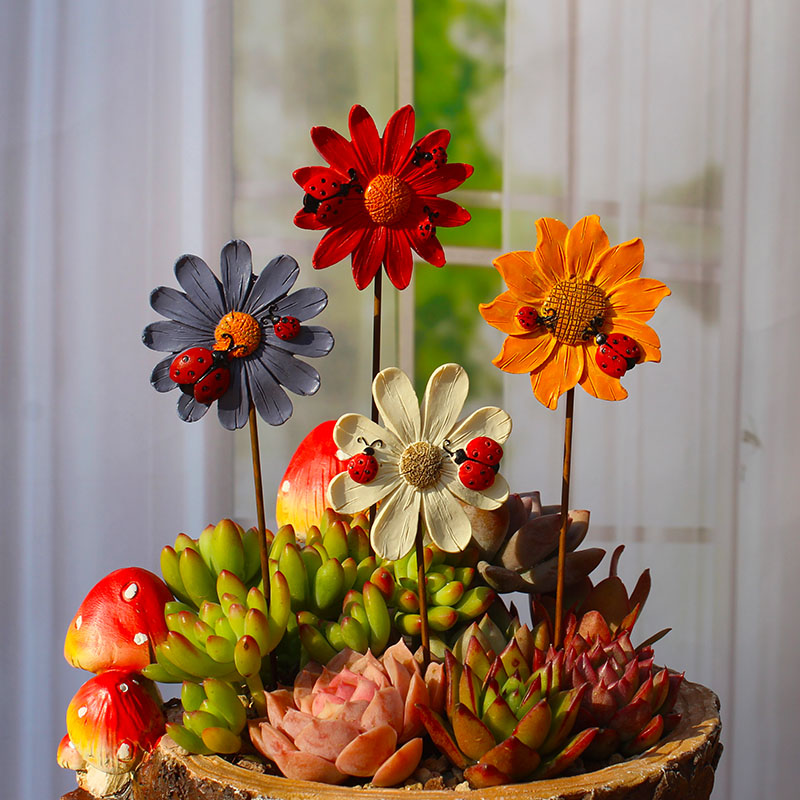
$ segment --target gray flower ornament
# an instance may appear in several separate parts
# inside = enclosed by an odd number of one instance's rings
[[[292,256],[280,255],[270,261],[259,275],[253,275],[251,250],[243,240],[229,241],[221,250],[221,282],[202,259],[193,255],[182,255],[175,264],[175,275],[183,291],[160,286],[149,295],[152,308],[166,319],[149,324],[143,331],[143,343],[152,350],[169,353],[153,369],[150,382],[159,393],[181,387],[177,408],[181,420],[192,422],[201,419],[216,399],[219,422],[229,431],[246,425],[251,403],[263,419],[273,426],[284,423],[293,413],[292,403],[284,389],[299,395],[313,395],[321,385],[318,371],[296,356],[315,358],[327,355],[335,344],[332,334],[326,328],[304,324],[325,309],[328,299],[324,290],[314,286],[290,292],[299,274],[299,266]]]

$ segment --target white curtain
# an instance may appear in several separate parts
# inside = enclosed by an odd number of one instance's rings
[[[509,248],[533,248],[533,219],[546,214],[572,221],[599,212],[613,243],[642,235],[646,248],[645,274],[666,282],[673,289],[652,320],[662,340],[663,363],[644,366],[625,379],[631,397],[612,406],[577,392],[572,506],[592,509],[591,539],[607,548],[626,543],[620,570],[631,583],[645,566],[652,567],[653,591],[639,626],[639,638],[668,625],[674,629],[656,648],[657,658],[721,695],[725,752],[718,771],[714,798],[796,797],[800,773],[794,753],[797,700],[793,686],[800,663],[800,635],[793,619],[800,604],[797,486],[799,364],[793,336],[799,324],[800,271],[792,244],[800,210],[800,158],[797,147],[800,10],[795,2],[680,0],[668,3],[508,0],[505,114],[504,245]],[[554,499],[559,496],[563,409],[551,414],[535,407],[525,380],[506,379],[507,405],[515,420],[515,439],[527,445],[512,452],[512,485],[528,481]],[[537,443],[532,465],[528,443]]]
[[[183,529],[197,531],[232,508],[231,437],[217,426],[188,426],[176,417],[173,396],[158,396],[147,383],[157,356],[140,343],[140,330],[157,316],[146,305],[150,290],[160,284],[175,285],[171,265],[182,252],[201,253],[211,260],[231,232],[230,61],[231,27],[228,3],[95,0],[21,0],[0,4],[0,85],[3,113],[0,119],[0,197],[3,247],[0,334],[5,389],[2,393],[2,534],[0,538],[0,582],[3,745],[0,749],[1,795],[49,800],[74,787],[74,775],[55,766],[55,748],[65,729],[66,703],[88,674],[68,667],[60,652],[67,626],[87,590],[104,575],[121,566],[141,565],[157,572],[159,548]]]

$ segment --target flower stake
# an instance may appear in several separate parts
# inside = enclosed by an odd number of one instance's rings
[[[346,414],[337,421],[332,435],[338,448],[355,460],[368,448],[376,466],[366,479],[352,468],[333,477],[328,487],[328,501],[340,513],[354,513],[381,502],[370,532],[371,544],[377,555],[392,562],[402,558],[416,547],[418,586],[424,653],[429,657],[429,638],[427,629],[424,542],[429,540],[446,552],[461,552],[471,541],[472,528],[463,504],[486,510],[498,509],[508,497],[508,485],[498,470],[502,447],[511,432],[511,420],[504,410],[494,407],[484,407],[462,420],[458,420],[468,393],[469,381],[465,369],[456,364],[445,364],[431,374],[420,406],[408,375],[393,366],[380,372],[373,383],[373,397],[386,427],[382,427],[360,414]]]
[[[555,409],[560,394],[567,392],[558,580],[555,629],[555,646],[561,644],[565,551],[571,462],[574,388],[577,384],[594,397],[614,401],[628,396],[619,379],[641,361],[660,361],[660,340],[646,323],[670,290],[660,281],[640,277],[645,250],[640,238],[611,247],[597,216],[586,216],[571,229],[558,220],[545,217],[537,221],[537,250],[506,253],[493,261],[509,289],[490,303],[479,306],[482,316],[491,325],[507,335],[500,352],[492,363],[508,373],[529,373],[534,396],[548,408]]]
[[[300,395],[313,395],[321,385],[317,370],[295,356],[320,357],[328,354],[335,344],[327,328],[302,324],[320,313],[327,304],[327,293],[315,286],[290,293],[300,271],[295,259],[285,254],[271,260],[260,275],[253,275],[251,249],[241,239],[226,243],[221,252],[221,282],[199,256],[183,255],[175,264],[175,275],[184,292],[162,286],[151,292],[151,307],[168,320],[151,323],[143,331],[143,341],[150,349],[170,353],[154,367],[150,383],[161,393],[180,387],[178,414],[186,422],[200,420],[216,400],[219,422],[228,430],[240,429],[249,421],[264,593],[268,598],[270,587],[267,539],[256,418],[256,412],[271,425],[283,424],[294,410],[284,388]]]

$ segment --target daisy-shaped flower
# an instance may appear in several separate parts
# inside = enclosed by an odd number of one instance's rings
[[[286,254],[273,258],[258,276],[253,274],[251,251],[246,242],[235,240],[226,244],[221,251],[221,282],[201,258],[185,254],[175,263],[175,275],[184,292],[161,286],[150,294],[151,307],[168,320],[151,323],[143,331],[143,341],[149,348],[170,354],[156,365],[151,376],[151,383],[158,392],[167,392],[179,386],[170,374],[176,356],[194,347],[225,353],[215,365],[221,365],[229,386],[218,399],[218,418],[223,427],[232,430],[245,426],[252,403],[262,418],[272,425],[282,424],[292,415],[293,406],[284,389],[300,395],[311,395],[318,390],[320,383],[318,371],[295,356],[322,357],[333,348],[334,338],[326,328],[301,324],[319,314],[327,304],[327,294],[319,287],[304,288],[289,293],[299,274],[298,262]],[[177,406],[179,417],[188,422],[200,420],[213,402],[204,403],[197,398],[195,388],[203,375],[194,375],[194,383],[182,383]]]
[[[449,130],[436,130],[414,142],[415,111],[409,104],[395,112],[389,120],[381,138],[371,116],[362,106],[354,105],[349,116],[350,141],[330,128],[319,126],[311,129],[312,142],[331,167],[302,167],[292,174],[304,191],[303,208],[293,219],[298,227],[314,230],[329,229],[316,248],[312,262],[316,269],[327,268],[351,254],[353,275],[358,289],[368,287],[383,263],[390,281],[399,289],[407,288],[412,274],[412,249],[424,260],[440,268],[445,262],[445,254],[436,236],[436,226],[455,227],[470,221],[470,214],[460,205],[437,196],[458,187],[472,174],[473,167],[462,163],[447,163],[446,149],[450,139]]]
[[[334,426],[333,437],[338,448],[351,457],[370,449],[377,461],[377,475],[367,483],[356,482],[348,470],[333,477],[328,488],[328,499],[334,509],[343,513],[355,513],[380,502],[380,507],[371,529],[371,544],[379,556],[392,560],[400,559],[414,546],[420,514],[425,526],[425,539],[450,552],[462,551],[471,539],[471,525],[461,502],[487,510],[497,509],[508,497],[508,486],[501,474],[496,474],[491,485],[480,491],[469,488],[459,479],[458,453],[477,437],[488,438],[502,446],[511,432],[511,419],[504,410],[494,407],[481,408],[463,420],[459,419],[469,388],[468,375],[458,364],[445,364],[431,375],[420,407],[409,377],[397,368],[386,368],[375,377],[372,392],[385,428],[358,414],[346,414]]]
[[[646,324],[663,298],[671,293],[667,286],[657,280],[640,277],[645,249],[639,238],[611,247],[597,216],[585,216],[570,230],[560,220],[544,218],[537,221],[537,250],[510,252],[493,261],[509,289],[479,309],[486,322],[508,335],[494,364],[508,373],[529,373],[535,398],[553,410],[560,395],[578,384],[591,395],[604,400],[623,400],[627,395],[618,378],[639,361],[661,361],[659,336]],[[605,360],[599,356],[607,352],[610,358]]]

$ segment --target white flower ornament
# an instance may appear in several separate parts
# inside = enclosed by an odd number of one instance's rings
[[[376,376],[371,389],[385,428],[358,414],[345,414],[334,426],[333,438],[338,448],[350,457],[371,446],[378,463],[377,477],[367,483],[356,482],[346,470],[334,477],[328,487],[328,501],[340,513],[356,513],[382,502],[371,529],[371,543],[377,555],[394,561],[408,553],[414,545],[420,513],[426,529],[425,539],[450,552],[462,551],[469,543],[472,532],[470,522],[459,500],[485,510],[497,509],[508,497],[508,484],[501,474],[496,474],[490,487],[480,491],[469,488],[459,480],[459,468],[452,456],[477,436],[487,436],[502,446],[511,433],[511,417],[498,407],[483,407],[462,420],[458,419],[468,394],[469,380],[466,371],[458,364],[444,364],[431,375],[420,407],[409,377],[398,368],[387,368]]]

